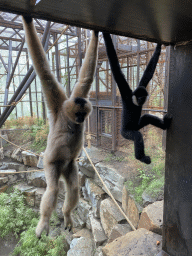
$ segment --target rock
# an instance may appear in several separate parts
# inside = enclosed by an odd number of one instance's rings
[[[145,229],[142,228],[128,233],[124,236],[122,236],[116,239],[111,243],[107,244],[106,246],[102,248],[104,256],[141,256],[139,255],[146,256],[153,256],[158,254],[161,250],[162,237],[159,235]],[[161,245],[157,245],[157,241],[159,241]]]
[[[140,214],[141,210],[142,212],[142,207],[137,204],[132,196],[130,195],[129,194],[125,186],[123,187],[122,196],[122,207],[125,213],[128,217],[134,226],[136,229],[137,227],[139,222]]]
[[[4,156],[10,158],[11,158],[11,156],[13,152],[12,150],[4,150]]]
[[[8,140],[8,138],[7,134],[1,135],[2,138],[0,138],[0,146],[3,146],[9,142],[5,141]],[[2,139],[3,137],[4,139]],[[6,140],[4,140],[5,138]]]
[[[88,177],[93,178],[95,173],[95,172],[92,166],[89,161],[86,157],[81,157],[78,162],[78,164],[80,171]]]
[[[37,167],[41,169],[45,168],[44,167],[43,162],[44,152],[41,152],[41,153],[38,160]]]
[[[66,193],[65,189],[65,185],[64,180],[63,181],[60,177],[59,184],[59,190],[58,197],[64,201],[65,197],[65,193]]]
[[[79,174],[79,185],[80,187],[84,187],[85,185],[85,181],[86,177],[80,170],[78,174]]]
[[[86,179],[85,186],[90,203],[91,201],[92,208],[94,215],[96,218],[100,218],[100,205],[101,201],[105,198],[105,194],[106,194],[101,188],[94,183],[92,179]]]
[[[95,252],[94,256],[103,256],[102,247],[100,245],[95,251]]]
[[[37,167],[38,159],[38,158],[35,154],[31,152],[31,153],[26,151],[22,151],[22,155],[23,161],[25,165],[33,167]]]
[[[26,171],[26,169],[25,165],[19,163],[13,162],[9,162],[11,163],[4,163],[7,167],[9,169],[14,169],[18,172],[22,171]]]
[[[129,224],[118,224],[114,226],[110,234],[108,241],[108,243],[110,243],[117,238],[126,234],[127,234],[127,233],[132,231],[132,229]]]
[[[7,188],[8,190],[8,185],[3,185],[5,186],[1,186],[0,189],[0,193],[2,193],[6,192]]]
[[[91,230],[89,230],[85,228],[82,229],[74,234],[73,235],[72,237],[74,238],[78,238],[83,237],[88,239],[92,239],[92,235],[90,231]]]
[[[100,207],[100,212],[101,222],[106,235],[109,237],[114,226],[121,222],[125,220],[124,216],[122,215],[117,207],[113,202],[111,199],[106,199],[102,201]]]
[[[93,236],[95,245],[97,247],[103,244],[107,239],[106,235],[105,234],[101,224],[99,220],[94,217],[92,213],[89,214],[89,215],[91,226]]]
[[[90,212],[91,207],[88,202],[87,202],[81,198],[80,197],[78,205],[76,209],[79,216],[82,220],[86,223],[87,220],[89,215],[89,210]]]
[[[126,179],[122,176],[114,169],[108,166],[101,163],[99,163],[95,165],[101,177],[105,183],[107,187],[110,191],[114,197],[114,198],[120,202],[122,202],[122,189]],[[102,184],[100,180],[97,175],[95,173],[94,180],[105,192],[105,189]]]
[[[39,208],[41,200],[42,197],[45,191],[45,188],[36,188],[35,197],[35,207],[38,207]]]
[[[86,226],[86,222],[88,221],[89,210],[90,212],[91,207],[88,202],[81,198],[80,197],[79,202],[76,208],[74,209],[72,213],[72,217],[75,229],[76,228],[84,228]]]
[[[0,159],[4,159],[4,154],[3,147],[1,147],[0,150]]]
[[[15,149],[11,155],[11,158],[18,161],[19,162],[23,163],[22,152],[23,151],[19,148]]]
[[[163,217],[163,201],[158,201],[154,203],[149,205],[143,209],[139,223],[138,228],[144,228],[148,230],[156,233],[162,235]]]
[[[19,177],[19,173],[18,176],[16,170],[11,169],[9,170],[0,170],[1,176],[2,177],[7,177],[8,181],[9,184],[13,184],[17,179]],[[8,174],[3,174],[3,173],[7,173]]]
[[[8,177],[0,177],[0,186],[1,186],[5,185],[8,181]]]
[[[46,188],[47,185],[46,182],[44,171],[31,172],[29,171],[34,170],[34,168],[29,168],[26,170],[30,172],[26,174],[27,178],[28,185],[32,185],[37,187]]]
[[[64,217],[62,210],[63,204],[64,202],[60,200],[58,202],[57,200],[56,208],[56,210],[55,208],[58,218],[62,220]]]
[[[1,173],[0,177],[8,177],[9,175],[16,174],[16,170],[12,169],[8,169],[10,170],[0,170],[0,175]],[[12,174],[7,174],[10,173]]]
[[[22,192],[25,196],[26,203],[30,206],[33,206],[31,207],[35,206],[35,197],[36,189],[34,187],[26,185],[27,184],[21,183],[16,185],[15,184],[14,188],[17,189]]]
[[[70,249],[67,253],[67,256],[93,256],[94,252],[94,248],[92,240],[87,238],[81,237],[82,238],[77,238],[73,239],[70,245]]]
[[[4,170],[8,169],[8,164],[3,162],[1,162],[0,165],[0,170]]]

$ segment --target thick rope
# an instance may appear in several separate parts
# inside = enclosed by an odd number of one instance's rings
[[[37,170],[33,169],[35,170],[24,171],[14,172],[1,172],[0,170],[0,175],[3,174],[12,174],[13,175],[23,173],[37,172],[45,171],[43,170],[45,169],[35,169]]]
[[[21,149],[22,150],[27,152],[32,153],[37,156],[40,157],[40,155],[25,149],[26,148],[23,148],[15,144],[4,138],[0,135],[0,138],[4,140],[14,146]]]
[[[115,204],[118,208],[119,210],[125,218],[130,225],[133,230],[135,231],[136,229],[130,220],[126,215],[119,205],[118,204],[113,196],[105,184],[99,173],[93,163],[87,152],[85,148],[83,146],[83,149],[87,157],[96,173],[101,181],[104,187],[108,194],[111,198]]]

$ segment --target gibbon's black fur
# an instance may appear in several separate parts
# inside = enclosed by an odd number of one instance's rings
[[[55,78],[51,70],[44,51],[39,39],[31,17],[29,16],[23,18],[23,22],[26,40],[30,55],[36,72],[40,79],[49,114],[49,133],[47,143],[47,147],[44,154],[44,168],[47,185],[46,190],[42,198],[40,206],[40,211],[41,217],[36,229],[36,236],[40,238],[43,231],[49,232],[49,221],[53,210],[56,204],[59,188],[59,179],[62,175],[65,181],[65,201],[62,209],[64,216],[64,220],[65,228],[71,229],[72,225],[71,212],[75,207],[79,198],[79,193],[78,170],[76,160],[82,148],[84,141],[84,121],[88,116],[92,109],[91,103],[88,99],[88,94],[92,83],[96,65],[97,58],[98,38],[98,32],[92,32],[92,36],[88,47],[85,56],[82,66],[80,70],[78,80],[69,98],[68,99],[63,89]]]
[[[153,125],[164,130],[168,128],[171,122],[171,118],[166,114],[162,120],[155,116],[148,114],[141,116],[142,107],[146,100],[148,95],[146,88],[152,77],[154,73],[161,51],[161,45],[158,43],[156,49],[150,61],[149,62],[145,71],[137,88],[133,92],[130,88],[121,70],[116,53],[114,47],[110,34],[103,32],[103,35],[106,47],[108,57],[113,75],[119,89],[122,99],[123,109],[122,114],[121,135],[126,139],[133,140],[135,149],[135,157],[142,162],[148,164],[152,163],[150,157],[145,155],[144,150],[144,144],[143,137],[139,130],[149,124]]]

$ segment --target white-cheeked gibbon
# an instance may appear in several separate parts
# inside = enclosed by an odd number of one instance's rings
[[[23,17],[23,22],[28,49],[36,72],[40,79],[42,86],[43,92],[49,113],[49,133],[44,158],[44,167],[47,186],[40,205],[40,220],[36,229],[36,236],[40,238],[43,231],[49,232],[49,222],[52,212],[56,205],[57,197],[59,188],[58,185],[60,176],[64,176],[66,192],[64,204],[62,209],[64,216],[64,221],[65,229],[69,228],[69,231],[72,226],[71,211],[74,209],[78,202],[79,195],[78,170],[76,160],[82,148],[84,141],[84,121],[91,112],[92,108],[90,101],[88,99],[88,95],[93,79],[97,60],[98,44],[98,32],[92,30],[92,35],[79,75],[78,80],[72,92],[71,96],[68,99],[64,91],[51,71],[49,64],[33,23],[33,19],[29,16]]]

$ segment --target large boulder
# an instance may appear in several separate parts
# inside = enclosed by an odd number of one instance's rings
[[[103,255],[106,256],[137,256],[153,256],[158,254],[161,250],[162,237],[159,235],[145,229],[142,228],[128,233],[124,236],[122,236],[116,239],[111,243],[107,244],[102,250],[103,250]]]
[[[117,238],[126,234],[127,234],[127,233],[132,231],[132,229],[129,224],[118,224],[114,226],[110,234],[108,241],[108,243],[110,243]]]
[[[46,182],[44,171],[40,171],[37,169],[38,170],[33,172],[32,170],[34,170],[34,168],[28,168],[29,173],[27,173],[27,179],[28,185],[32,185],[38,187],[46,188],[47,185]]]
[[[70,249],[67,253],[67,256],[93,256],[94,254],[94,245],[92,240],[88,238],[82,237],[81,238],[77,238],[73,239],[70,245]]]
[[[119,174],[116,170],[111,167],[107,165],[101,164],[103,163],[99,163],[95,165],[96,168],[104,182],[107,187],[114,197],[114,198],[120,202],[122,202],[122,189],[124,184],[126,180],[123,176]],[[94,180],[98,185],[102,187],[103,190],[107,192],[104,187],[97,175],[95,173]]]
[[[33,167],[37,167],[38,159],[38,158],[34,153],[26,151],[22,151],[22,155],[23,161],[25,165]]]
[[[117,207],[111,199],[107,198],[101,202],[100,209],[100,216],[102,225],[106,235],[109,237],[113,228],[119,223],[120,223],[125,220],[124,216],[121,213]]]
[[[142,210],[141,206],[136,203],[133,197],[134,196],[129,195],[129,193],[125,186],[123,187],[122,196],[122,207],[125,213],[128,217],[136,229],[139,223],[140,213]]]
[[[101,201],[105,198],[106,193],[96,184],[95,183],[92,179],[87,178],[85,182],[85,186],[87,194],[87,196],[92,206],[93,213],[96,218],[100,218],[100,205]]]
[[[89,217],[90,219],[91,227],[94,240],[95,245],[96,247],[102,245],[107,239],[107,238],[104,231],[100,221],[94,217],[92,213],[90,213]]]
[[[143,209],[139,223],[138,228],[144,228],[151,231],[156,233],[162,235],[163,219],[163,201],[158,201],[154,203],[149,205]]]

